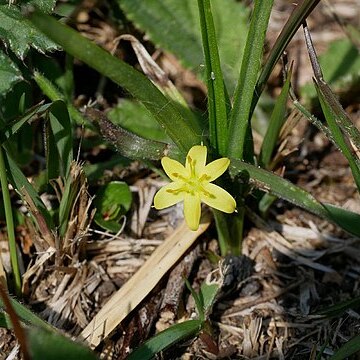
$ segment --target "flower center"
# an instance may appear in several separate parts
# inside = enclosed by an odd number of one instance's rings
[[[196,174],[195,163],[196,165],[196,160],[194,160],[188,155],[187,159],[190,166],[190,173],[189,177],[185,177],[180,174],[176,173],[172,173],[172,176],[180,180],[182,185],[177,189],[169,189],[166,191],[175,195],[180,194],[178,193],[184,192],[190,194],[194,196],[196,193],[201,194],[207,197],[214,198],[216,196],[207,191],[204,187],[205,184],[208,183],[211,177],[206,174]]]

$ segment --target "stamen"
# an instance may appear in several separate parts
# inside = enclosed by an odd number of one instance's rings
[[[202,181],[209,181],[211,178],[211,176],[206,174],[203,174],[199,179],[200,183]]]
[[[207,191],[203,188],[201,187],[200,191],[206,196],[210,198],[215,199],[216,197],[215,195]]]
[[[172,173],[171,175],[176,178],[183,180],[185,180],[185,177],[178,173]]]

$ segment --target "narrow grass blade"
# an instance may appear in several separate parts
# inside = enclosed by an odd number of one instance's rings
[[[329,358],[329,360],[341,360],[345,359],[354,354],[360,351],[360,335],[357,335],[342,346],[334,355]]]
[[[354,153],[352,149],[344,137],[343,133],[338,125],[337,118],[336,114],[334,113],[334,109],[328,101],[328,99],[323,92],[323,87],[316,82],[315,81],[316,90],[317,90],[321,106],[326,120],[335,142],[340,150],[346,158],[349,163],[355,182],[359,192],[360,190],[360,170],[357,156]],[[360,150],[360,147],[357,149]]]
[[[355,309],[360,307],[360,298],[358,295],[358,297],[345,301],[343,301],[316,312],[315,314],[319,315],[323,315],[327,317],[336,317],[341,316],[345,313],[344,312],[350,309]]]
[[[232,160],[230,167],[230,173],[234,176],[244,170],[248,172],[252,183],[258,188],[271,193],[287,201],[325,219],[335,223],[348,232],[357,236],[360,236],[360,229],[358,225],[360,222],[360,215],[329,204],[323,204],[317,201],[311,194],[281,177],[265,170],[238,160]]]
[[[321,91],[323,96],[334,115],[336,121],[338,125],[342,130],[349,138],[358,149],[360,149],[360,132],[357,128],[344,110],[339,101],[328,85],[324,80],[322,72],[310,34],[306,24],[304,26],[304,33],[307,47],[310,59],[316,80],[317,86]]]
[[[229,135],[227,155],[232,158],[244,159],[245,157],[252,161],[253,147],[250,124],[250,113],[252,101],[255,93],[255,87],[261,63],[263,53],[265,37],[271,10],[273,4],[273,0],[255,0],[254,9],[251,20],[250,27],[246,43],[238,82],[234,96],[234,104],[230,116]]]
[[[226,91],[222,72],[221,68],[216,35],[215,30],[211,7],[210,0],[198,0],[203,49],[205,57],[206,73],[208,93],[208,104],[209,120],[210,142],[212,146],[213,146],[217,153],[224,156],[226,152],[227,144],[228,125],[227,118]]]
[[[14,286],[15,292],[17,296],[21,296],[21,278],[18,260],[15,236],[15,232],[11,202],[5,165],[4,158],[3,154],[4,150],[2,146],[0,146],[0,178],[2,195],[5,212],[5,217],[8,237],[11,265],[14,278]]]
[[[153,83],[142,74],[121,60],[116,58],[81,35],[74,30],[51,17],[36,10],[28,15],[30,20],[34,25],[55,42],[59,44],[67,52],[85,63],[127,90],[132,96],[142,102],[148,110],[153,114],[170,137],[185,155],[191,147],[199,142],[200,136],[194,130],[195,126],[185,120],[177,110],[170,100],[165,97],[156,87]]]
[[[48,98],[54,102],[58,100],[62,100],[65,101],[71,118],[76,124],[81,126],[83,125],[87,127],[92,128],[92,124],[88,121],[86,119],[68,99],[67,96],[62,93],[52,82],[39,72],[35,71],[33,77],[33,78],[41,90]]]
[[[46,208],[40,197],[34,188],[29,182],[22,172],[20,168],[12,158],[8,151],[4,151],[4,159],[7,172],[8,179],[12,186],[17,190],[19,194],[22,194],[22,189],[25,188],[26,192],[31,198],[36,208],[43,216],[49,229],[53,228],[52,223],[52,219],[50,214]]]
[[[180,341],[188,339],[197,335],[202,327],[202,322],[199,320],[190,320],[174,325],[161,332],[140,346],[140,347],[130,354],[128,360],[149,360],[154,358],[157,353],[164,350]]]
[[[185,278],[184,279],[186,286],[190,292],[195,302],[196,309],[198,313],[199,319],[202,323],[205,320],[204,305],[203,297],[200,296],[200,293],[198,294],[191,285],[189,281]]]
[[[66,177],[69,172],[71,163],[73,160],[73,153],[72,142],[73,136],[71,123],[66,104],[63,101],[59,100],[52,104],[48,111],[48,124],[47,151],[47,165],[48,179],[54,179],[60,176]]]
[[[6,124],[5,123],[0,126],[0,143],[4,143],[8,140],[20,130],[23,125],[29,122],[36,116],[40,116],[47,111],[51,104],[47,104],[43,105],[40,104],[35,106],[28,110],[25,114],[20,117],[13,120],[10,123]]]
[[[275,106],[270,119],[267,131],[264,137],[260,153],[259,162],[260,166],[268,169],[270,164],[275,147],[277,143],[280,131],[285,121],[286,106],[287,102],[290,85],[292,71],[290,68],[286,81],[280,94],[276,101]]]
[[[327,213],[327,218],[333,222],[337,224],[350,233],[360,237],[360,229],[358,224],[360,224],[360,215],[356,213],[347,210],[328,203],[322,203],[322,206],[326,209]]]
[[[32,325],[45,330],[52,331],[56,331],[56,329],[54,328],[48,323],[43,320],[19,302],[11,297],[9,297],[9,298],[11,305],[19,318],[21,322],[27,325]],[[3,300],[4,299],[0,298],[0,307],[3,311],[5,309],[5,305]]]
[[[280,58],[288,44],[304,21],[318,4],[321,0],[305,0],[300,3],[302,4],[297,4],[293,12],[286,23],[272,48],[263,68],[260,75],[256,85],[255,95],[252,106],[252,112],[255,107],[258,100],[273,69],[275,65]]]
[[[5,310],[11,321],[13,330],[21,349],[22,357],[26,360],[30,360],[28,343],[27,344],[24,330],[20,323],[19,317],[17,315],[12,305],[9,297],[1,283],[0,285],[0,293],[1,301],[3,305]]]
[[[359,160],[353,151],[348,141],[352,142],[358,151],[360,150],[360,133],[359,131],[349,118],[336,97],[330,88],[324,80],[322,72],[310,34],[310,33],[305,23],[304,28],[304,32],[307,48],[315,77],[315,86],[320,102],[324,114],[330,131],[335,142],[348,161],[356,184],[360,192],[360,165]]]

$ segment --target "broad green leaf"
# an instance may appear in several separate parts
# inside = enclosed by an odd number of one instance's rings
[[[195,72],[200,73],[202,64],[204,64],[197,2],[193,0],[168,0],[164,1],[154,0],[116,0],[129,19],[133,21],[155,44],[175,54],[183,64]],[[226,85],[231,95],[235,87],[240,67],[247,30],[247,25],[249,14],[249,9],[239,2],[232,0],[211,0],[221,62]]]
[[[191,147],[199,142],[199,136],[194,129],[197,127],[191,119],[184,119],[172,102],[163,95],[149,79],[129,65],[93,43],[69,27],[61,23],[54,18],[37,11],[29,13],[30,21],[54,41],[60,45],[71,55],[81,60],[124,88],[136,99],[142,102],[145,106],[154,116],[183,154],[185,155]]]
[[[4,95],[8,91],[11,89],[14,84],[22,79],[22,76],[20,71],[14,62],[0,49],[0,96]]]
[[[332,205],[318,202],[311,194],[285,179],[268,171],[265,170],[238,160],[231,160],[230,171],[233,176],[245,170],[249,175],[252,183],[258,188],[271,193],[296,205],[312,213],[335,223],[350,233],[360,237],[360,229],[358,225],[360,222],[360,215]]]
[[[232,110],[230,114],[229,135],[227,153],[229,157],[253,161],[253,144],[251,126],[251,112],[252,102],[255,95],[255,87],[258,77],[263,55],[265,36],[273,3],[273,0],[256,0],[254,4],[254,8],[251,20],[240,71],[240,74],[234,95],[234,101]]]
[[[107,115],[111,122],[143,138],[163,142],[169,142],[169,138],[156,120],[146,109],[144,105],[136,101],[124,99],[115,107],[110,110]]]
[[[9,5],[8,0],[0,0],[0,37],[5,43],[19,58],[23,59],[25,56],[30,46],[42,52],[54,50],[56,49],[56,45],[52,42],[24,17],[17,5]],[[37,6],[44,11],[49,12],[55,3],[55,0],[44,1],[44,0],[38,1],[30,1],[29,3]]]
[[[32,360],[42,360],[46,359],[59,360],[96,360],[97,358],[95,354],[90,349],[79,343],[73,341],[58,332],[52,331],[47,331],[39,328],[29,327],[26,332],[28,347]]]
[[[199,320],[189,320],[184,322],[176,324],[165,330],[159,333],[149,340],[147,341],[129,355],[128,360],[146,360],[153,359],[157,353],[164,350],[180,341],[188,339],[197,335],[202,327],[202,322]]]
[[[324,78],[331,87],[335,93],[340,95],[348,92],[355,88],[359,89],[360,71],[360,56],[358,48],[348,39],[342,39],[331,42],[328,49],[326,52],[319,56],[319,62],[324,75]],[[317,94],[313,84],[311,82],[301,87],[301,98],[308,104]]]
[[[120,217],[126,213],[130,209],[132,201],[132,195],[129,186],[125,182],[117,181],[112,181],[99,189],[96,194],[93,204],[97,211],[95,215],[94,220],[98,225],[107,230],[117,233],[121,228],[121,224],[119,223]]]
[[[350,356],[360,351],[360,335],[358,335],[353,338],[345,343],[340,349],[336,351],[337,352],[328,359],[330,360],[341,360],[346,359]]]

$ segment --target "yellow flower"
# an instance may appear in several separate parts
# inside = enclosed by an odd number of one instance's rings
[[[162,209],[173,205],[184,200],[184,216],[187,224],[191,230],[198,230],[201,212],[201,202],[221,211],[228,213],[234,212],[236,205],[234,198],[226,191],[220,187],[211,183],[225,172],[230,163],[229,159],[225,158],[218,159],[206,165],[207,150],[206,146],[197,145],[192,147],[187,155],[185,167],[179,162],[168,157],[163,157],[161,161],[163,167],[169,178],[173,181],[160,189],[156,194],[154,198],[154,205],[156,209]]]

